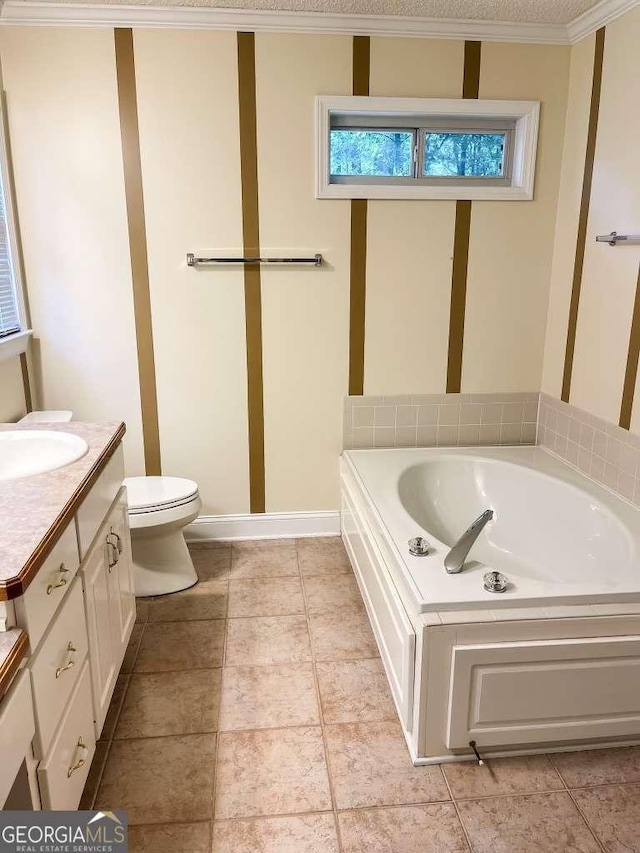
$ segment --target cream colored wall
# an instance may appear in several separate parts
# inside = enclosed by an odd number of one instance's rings
[[[480,98],[538,100],[542,102],[534,201],[530,203],[508,202],[474,202],[472,207],[462,381],[462,392],[537,390],[541,383],[545,332],[559,176],[561,163],[569,66],[568,48],[540,45],[484,44],[481,55]]]
[[[633,305],[638,279],[639,249],[632,246],[612,248],[595,242],[595,235],[614,231],[634,233],[640,231],[640,162],[637,155],[637,140],[640,135],[640,117],[633,105],[640,92],[640,58],[637,47],[640,37],[640,9],[635,9],[607,26],[606,31],[598,129],[589,212],[570,399],[571,403],[614,423],[618,423],[627,358]],[[572,72],[558,221],[556,232],[551,296],[547,333],[543,390],[558,397],[561,387],[567,329],[567,320],[576,243],[577,217],[584,170],[584,158],[593,66],[594,39],[590,38],[572,48]],[[640,402],[637,388],[631,427],[633,432],[640,432]]]
[[[20,361],[18,357],[0,361],[0,423],[14,422],[26,413],[26,408]]]
[[[185,254],[234,250],[242,245],[241,193],[239,160],[236,33],[156,30],[139,30],[134,35],[140,138],[157,384],[162,464],[164,474],[189,477],[199,482],[205,514],[248,512],[247,398],[243,270],[220,268],[197,270],[186,267]]]
[[[349,202],[315,199],[313,189],[314,161],[314,95],[350,93],[352,39],[342,36],[256,34],[258,174],[261,243],[264,253],[321,252],[327,259],[327,269],[264,269],[262,274],[266,500],[267,511],[334,509],[339,506],[338,459],[342,444],[342,400],[347,391],[348,351],[350,213]]]
[[[368,201],[366,322],[365,329],[365,394],[437,393],[445,391],[447,366],[452,250],[456,203],[447,201]],[[371,43],[370,95],[375,96],[437,97],[461,97],[465,44],[461,41],[388,38],[372,38]]]
[[[112,31],[107,29],[5,28],[0,29],[0,52],[7,98],[19,215],[32,323],[39,346],[43,405],[48,408],[73,409],[76,420],[126,420],[125,456],[130,474],[142,471],[141,423],[128,245]]]

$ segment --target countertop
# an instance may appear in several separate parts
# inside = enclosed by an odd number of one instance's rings
[[[26,632],[20,629],[12,629],[5,632],[0,632],[0,699],[7,690],[15,674],[18,670],[23,658],[28,651],[29,642]]]
[[[94,424],[70,422],[51,424],[0,424],[0,430],[52,430],[74,434],[84,439],[90,445],[85,455],[72,464],[46,473],[0,483],[0,601],[15,598],[22,594],[82,502],[125,434],[125,424],[116,422]]]

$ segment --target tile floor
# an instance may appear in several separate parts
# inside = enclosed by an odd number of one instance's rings
[[[640,853],[640,748],[529,757],[490,762],[484,769],[469,763],[416,768],[410,762],[357,586],[339,539],[245,543],[192,549],[200,584],[174,597],[139,602],[138,619],[89,778],[82,807],[125,808],[129,814],[132,853],[484,853]]]

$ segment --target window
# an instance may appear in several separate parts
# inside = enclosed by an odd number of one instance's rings
[[[4,116],[0,109],[0,359],[25,351],[30,331],[25,329],[24,316],[25,316],[21,286],[16,265],[17,248],[10,187]]]
[[[318,97],[317,102],[317,198],[382,198],[501,199],[524,200],[533,198],[533,176],[536,150],[539,106],[537,102],[438,100],[353,97]]]

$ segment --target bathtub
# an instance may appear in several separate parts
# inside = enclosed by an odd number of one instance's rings
[[[381,654],[412,758],[416,764],[473,758],[469,745],[472,740],[489,756],[640,743],[640,510],[592,481],[540,447],[495,447],[362,450],[346,451],[341,459],[342,533]],[[466,528],[487,508],[495,515],[476,540],[460,574],[447,574],[443,559]],[[500,571],[508,580],[506,591],[497,594],[484,589],[483,578],[487,571]],[[431,543],[427,556],[411,556],[407,542],[418,535]]]

